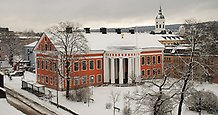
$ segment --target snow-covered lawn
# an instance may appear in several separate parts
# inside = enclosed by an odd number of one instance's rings
[[[58,99],[60,104],[64,106],[81,115],[90,115],[88,114],[95,115],[113,115],[113,109],[106,109],[106,103],[112,103],[110,96],[112,91],[115,92],[120,92],[119,100],[116,104],[116,106],[120,108],[122,110],[120,112],[116,112],[116,115],[122,115],[122,113],[124,105],[124,98],[123,100],[124,95],[135,90],[137,88],[136,86],[132,87],[118,87],[112,86],[108,85],[110,86],[98,87],[94,87],[90,89],[92,90],[93,88],[93,93],[92,97],[94,100],[94,102],[89,104],[81,102],[76,102],[70,101],[65,98],[65,91],[59,91],[59,97]],[[6,86],[7,86],[14,89],[24,95],[34,100],[43,105],[56,112],[60,114],[65,114],[63,115],[70,114],[67,112],[59,108],[58,110],[54,105],[52,105],[47,101],[40,100],[39,98],[32,94],[26,91],[21,89],[21,77],[15,77],[14,76],[12,80],[9,80],[10,79],[6,77],[5,82]],[[217,96],[218,94],[218,84],[206,84],[206,83],[201,85],[197,88],[201,89],[213,91]],[[184,107],[183,111],[183,115],[198,115],[198,113],[190,111]],[[25,72],[25,78],[36,80],[35,78],[35,74],[29,73],[31,72]],[[51,99],[56,103],[56,90],[54,90],[47,88],[46,89],[46,94],[48,94],[48,90],[52,91],[52,93],[55,97]],[[176,109],[175,107],[175,111],[173,114],[177,115],[176,114]],[[205,114],[201,114],[203,115],[207,115],[206,112]],[[148,113],[146,114],[144,115],[148,115]]]

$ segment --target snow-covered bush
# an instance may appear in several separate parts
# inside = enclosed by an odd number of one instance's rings
[[[106,103],[106,109],[111,109],[112,105],[111,103]]]
[[[131,108],[127,106],[124,106],[123,113],[123,115],[131,115]]]
[[[89,100],[90,96],[90,89],[87,87],[83,87],[85,88],[78,88],[74,90],[72,90],[69,94],[69,99],[74,101],[81,102],[83,101],[86,102],[88,98]]]
[[[209,113],[217,113],[218,111],[218,98],[214,93],[209,91],[205,91],[201,90],[202,91],[198,91],[195,89],[190,92],[190,96],[188,97],[186,101],[186,105],[188,106],[190,110],[194,111],[199,112],[202,110],[204,110],[208,112]]]

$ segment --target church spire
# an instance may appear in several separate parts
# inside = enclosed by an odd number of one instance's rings
[[[162,8],[160,4],[160,8],[157,17],[156,15],[155,24],[155,31],[154,29],[155,33],[164,33],[165,31],[165,18],[162,12]]]
[[[159,15],[162,15],[162,9],[160,4]]]

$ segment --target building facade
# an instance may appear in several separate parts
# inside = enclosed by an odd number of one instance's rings
[[[144,79],[151,78],[159,78],[162,76],[163,66],[163,51],[164,47],[158,40],[163,37],[159,36],[150,35],[145,33],[137,33],[133,34],[127,33],[123,34],[111,33],[106,34],[98,33],[94,33],[86,34],[84,33],[86,40],[87,38],[89,49],[90,49],[87,53],[76,56],[70,63],[71,68],[70,73],[70,88],[73,89],[79,87],[94,85],[94,86],[104,84],[129,84],[133,82],[139,82]],[[36,46],[34,50],[36,55],[36,66],[37,82],[51,88],[56,89],[65,90],[66,86],[66,78],[61,78],[59,75],[57,70],[64,73],[64,65],[62,64],[63,60],[61,55],[57,55],[58,49],[54,42],[45,33],[40,39]]]

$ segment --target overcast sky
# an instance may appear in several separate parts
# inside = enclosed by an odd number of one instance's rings
[[[62,21],[71,21],[78,22],[83,25],[83,27],[99,28],[100,27],[126,27],[137,26],[154,25],[154,19],[157,15],[160,4],[161,4],[166,20],[166,24],[184,23],[184,19],[195,18],[201,21],[211,21],[218,20],[218,0],[0,0],[0,27],[8,27],[14,31],[22,31],[32,29],[37,32],[42,31],[49,27]]]

